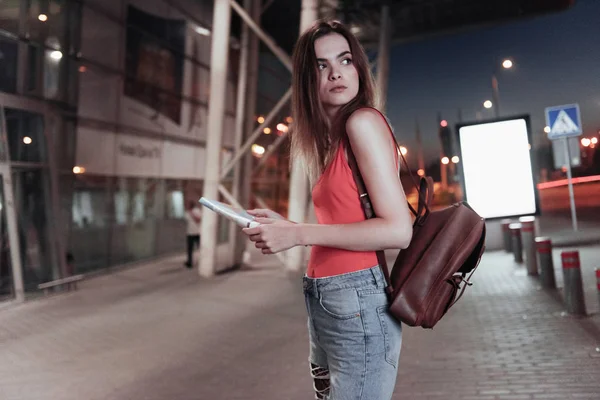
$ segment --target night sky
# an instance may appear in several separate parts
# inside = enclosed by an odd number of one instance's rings
[[[392,49],[387,111],[400,142],[410,149],[416,149],[415,122],[418,118],[423,138],[426,162],[438,157],[437,113],[441,112],[443,118],[448,120],[452,128],[458,120],[458,108],[462,110],[463,121],[475,121],[477,111],[481,111],[484,119],[493,117],[493,110],[483,109],[484,100],[492,100],[491,76],[496,65],[499,70],[501,117],[519,114],[531,115],[533,135],[542,135],[545,124],[544,107],[573,103],[580,105],[585,135],[590,136],[600,130],[600,0],[577,0],[576,5],[567,11],[509,23],[489,28],[472,29],[466,32],[396,46]],[[500,63],[505,58],[511,58],[515,65],[511,70],[502,70]],[[416,157],[410,157],[411,163],[416,161]]]

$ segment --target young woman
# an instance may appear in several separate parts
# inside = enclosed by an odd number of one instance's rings
[[[367,58],[359,42],[344,25],[334,21],[320,21],[301,35],[293,53],[293,107],[294,128],[291,134],[292,156],[303,161],[311,181],[313,201],[318,224],[292,223],[271,210],[249,210],[262,225],[243,230],[264,254],[272,254],[298,246],[313,246],[304,282],[310,344],[309,360],[317,399],[344,400],[382,400],[391,398],[395,384],[401,344],[401,326],[387,312],[388,302],[385,292],[385,279],[377,263],[376,250],[406,248],[412,237],[412,222],[398,175],[398,153],[394,137],[383,115],[373,108],[375,101],[374,85]],[[377,217],[366,221],[348,160],[347,150],[352,147]]]

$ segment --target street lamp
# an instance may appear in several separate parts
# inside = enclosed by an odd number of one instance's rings
[[[500,114],[500,107],[499,94],[498,81],[496,75],[497,73],[495,68],[492,77],[493,102],[495,105],[495,114],[498,118]],[[514,65],[512,60],[506,58],[502,63],[502,69],[511,69]]]
[[[448,157],[443,157],[441,160],[442,164],[447,165],[448,165],[450,161]]]
[[[402,146],[400,146],[400,151],[403,156],[407,156],[406,155],[408,151],[406,147]]]
[[[493,104],[491,101],[487,100],[483,103],[483,106],[487,109],[488,109],[492,108]]]

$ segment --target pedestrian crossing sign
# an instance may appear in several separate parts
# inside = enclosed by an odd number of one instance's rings
[[[572,104],[545,108],[546,122],[550,130],[547,137],[552,140],[568,137],[577,136],[582,135],[582,127],[579,107],[578,104]]]

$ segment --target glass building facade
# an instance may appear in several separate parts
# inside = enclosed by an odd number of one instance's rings
[[[212,1],[120,0],[87,0],[82,2],[65,0],[5,0],[0,3],[0,172],[3,181],[0,192],[0,299],[15,298],[15,287],[23,287],[26,297],[36,293],[38,284],[74,274],[104,271],[114,266],[178,252],[185,250],[185,210],[189,201],[197,201],[202,194],[209,95],[210,25],[212,18]],[[233,152],[236,88],[239,51],[234,44],[231,49],[222,155],[222,163],[227,163]],[[218,243],[226,247],[231,236],[229,223],[219,220]],[[231,190],[232,176],[222,181],[225,187]]]

